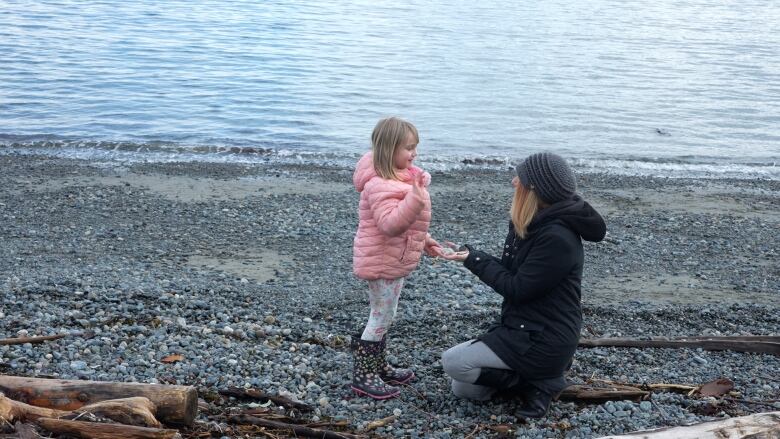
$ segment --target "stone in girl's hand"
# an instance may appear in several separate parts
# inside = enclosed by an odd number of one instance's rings
[[[450,255],[456,252],[451,248],[447,247],[442,247],[441,249],[441,253],[444,255]]]

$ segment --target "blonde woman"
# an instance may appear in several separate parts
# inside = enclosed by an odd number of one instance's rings
[[[449,349],[442,356],[443,369],[452,379],[452,392],[459,397],[480,400],[490,399],[497,390],[508,390],[519,393],[525,401],[517,415],[527,417],[541,417],[545,415],[554,396],[566,387],[564,372],[569,368],[577,346],[582,322],[580,287],[584,260],[582,239],[597,242],[605,238],[606,226],[600,215],[576,194],[576,178],[565,160],[554,153],[538,153],[530,156],[516,167],[517,174],[512,181],[515,191],[511,212],[510,229],[504,244],[501,257],[497,258],[468,246],[464,250],[441,255],[446,259],[460,261],[484,282],[504,298],[499,320],[476,340],[470,340]]]

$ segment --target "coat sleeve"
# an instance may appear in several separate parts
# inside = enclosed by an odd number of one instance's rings
[[[368,195],[368,200],[373,218],[379,230],[384,234],[391,237],[400,235],[411,227],[425,207],[425,203],[422,197],[416,194],[411,190],[404,194],[394,191],[384,190],[380,187],[371,189]]]
[[[556,234],[550,234],[539,238],[514,275],[491,256],[478,250],[470,251],[468,257],[463,264],[485,283],[506,299],[515,303],[524,303],[536,300],[555,288],[570,272],[576,263],[576,252],[571,242],[563,236]]]

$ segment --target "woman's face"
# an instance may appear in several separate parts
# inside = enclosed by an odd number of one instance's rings
[[[523,186],[522,185],[518,176],[517,175],[511,180],[512,185],[516,190]]]

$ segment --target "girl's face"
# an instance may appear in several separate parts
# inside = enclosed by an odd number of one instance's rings
[[[396,169],[402,170],[411,167],[413,161],[417,155],[417,141],[412,133],[408,133],[404,141],[403,141],[396,147],[393,158],[393,162]]]
[[[513,187],[517,190],[518,189],[522,186],[522,185],[518,176],[514,176],[514,177],[511,182]]]

